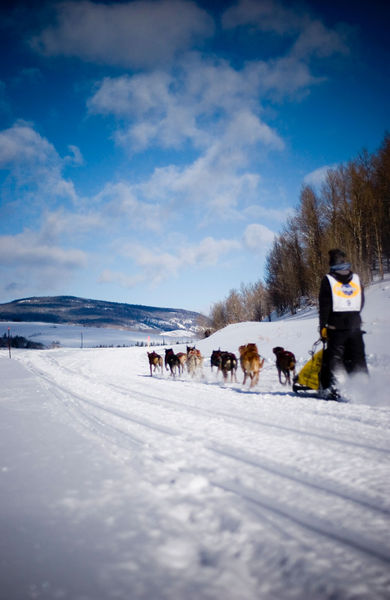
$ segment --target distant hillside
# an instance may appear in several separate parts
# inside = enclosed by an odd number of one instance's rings
[[[199,321],[201,317],[199,313],[179,309],[154,307],[102,301],[68,296],[59,296],[55,297],[35,297],[16,300],[0,305],[0,321],[17,321],[71,324],[100,327],[121,327],[136,330],[160,330],[164,331],[185,330],[196,333],[200,330]]]

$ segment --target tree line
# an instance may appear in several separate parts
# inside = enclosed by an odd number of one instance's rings
[[[6,348],[10,347],[14,348],[33,349],[44,349],[44,345],[40,343],[29,340],[22,336],[17,335],[15,336],[9,336],[5,333],[1,338],[0,336],[0,348]]]
[[[375,276],[383,279],[384,273],[390,271],[390,135],[386,134],[377,152],[370,154],[365,150],[347,164],[329,169],[319,190],[308,184],[302,187],[298,205],[280,233],[275,237],[272,247],[266,258],[265,280],[230,292],[227,298],[213,305],[210,315],[211,327],[215,330],[234,322],[263,320],[275,312],[280,315],[287,311],[294,313],[301,305],[316,304],[321,277],[328,271],[328,249],[338,247],[343,249],[364,283],[369,284]]]

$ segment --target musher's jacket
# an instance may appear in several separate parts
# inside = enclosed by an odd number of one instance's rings
[[[335,330],[359,330],[361,326],[361,321],[360,312],[364,305],[364,290],[362,285],[358,276],[350,271],[346,272],[342,271],[336,271],[323,277],[320,288],[319,297],[319,306],[320,332],[324,327]]]

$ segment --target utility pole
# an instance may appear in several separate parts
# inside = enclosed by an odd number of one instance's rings
[[[10,331],[10,327],[8,327],[8,343],[9,355],[10,360],[11,358],[11,342]]]

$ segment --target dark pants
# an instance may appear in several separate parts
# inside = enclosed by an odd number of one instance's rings
[[[368,373],[365,355],[365,350],[363,338],[363,334],[361,330],[332,330],[328,329],[328,334],[327,347],[325,351],[321,373],[321,384],[324,389],[337,384],[336,377],[337,372],[341,370],[345,370],[349,373]]]

